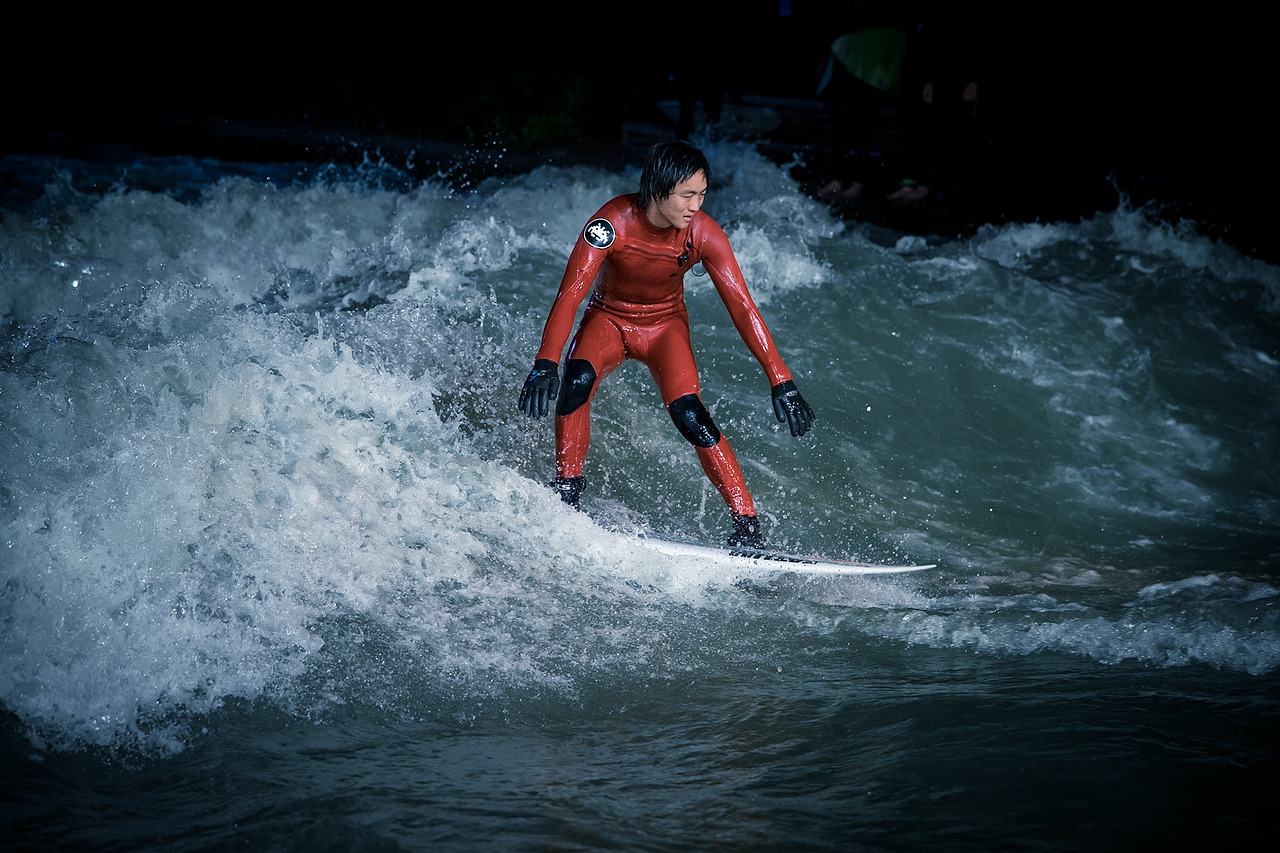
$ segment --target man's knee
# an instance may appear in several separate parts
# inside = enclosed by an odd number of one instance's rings
[[[557,416],[564,416],[572,413],[588,401],[597,378],[596,371],[589,361],[581,359],[569,359],[566,363],[556,410]]]
[[[705,406],[696,394],[687,394],[673,401],[668,407],[672,419],[678,429],[689,442],[698,447],[712,447],[720,441],[721,434]]]

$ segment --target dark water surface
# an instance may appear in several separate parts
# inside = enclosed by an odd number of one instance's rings
[[[715,543],[728,531],[727,515],[636,364],[617,371],[598,396],[582,514],[550,494],[551,426],[518,417],[515,401],[574,236],[603,199],[635,187],[635,168],[542,166],[463,188],[390,170],[140,158],[126,170],[34,158],[18,164],[35,197],[1,210],[0,511],[3,834],[12,849],[841,849],[1243,849],[1275,834],[1278,710],[1280,270],[1131,205],[1072,221],[991,223],[962,238],[906,234],[834,217],[749,144],[706,142],[718,174],[706,207],[726,228],[774,336],[820,420],[800,442],[773,421],[766,385],[704,275],[688,275],[687,296],[708,405],[732,441],[775,545],[847,557],[938,562],[938,569],[903,577],[779,578],[745,588],[721,570],[647,551],[632,536],[645,528]]]

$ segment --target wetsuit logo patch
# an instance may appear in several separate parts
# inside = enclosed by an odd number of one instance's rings
[[[615,239],[616,233],[614,228],[608,220],[603,218],[598,218],[588,223],[583,232],[584,240],[593,247],[599,249],[605,249],[612,245]]]

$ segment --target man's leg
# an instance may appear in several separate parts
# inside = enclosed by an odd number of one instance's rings
[[[603,315],[588,311],[570,348],[556,408],[555,427],[556,448],[555,467],[556,477],[552,484],[566,503],[577,506],[583,486],[583,469],[591,437],[590,408],[601,381],[626,358],[620,331]]]

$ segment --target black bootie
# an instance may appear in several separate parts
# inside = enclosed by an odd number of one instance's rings
[[[733,515],[733,522],[734,529],[728,539],[727,545],[731,548],[763,548],[765,544],[765,538],[761,532],[758,518],[754,515]]]
[[[575,508],[579,506],[579,500],[583,489],[584,481],[583,476],[564,478],[557,476],[549,485],[559,493],[562,501]]]

